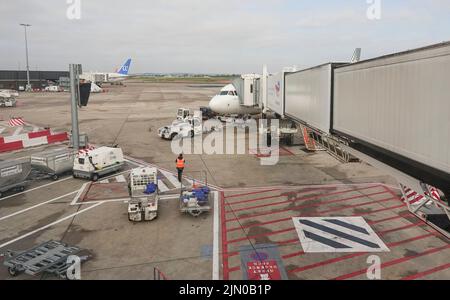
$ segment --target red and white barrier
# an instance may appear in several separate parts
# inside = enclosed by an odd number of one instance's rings
[[[410,188],[408,187],[404,187],[404,194],[405,196],[402,197],[402,201],[405,202],[409,202],[410,205],[418,204],[426,200],[425,196],[416,192]],[[436,200],[441,201],[442,201],[441,197],[437,189],[433,187],[429,186],[430,194],[431,197]],[[406,199],[405,198],[406,195]]]
[[[0,137],[0,153],[8,152],[12,151],[19,150],[26,148],[66,141],[70,138],[69,137],[67,132],[59,133],[54,133],[50,130],[45,130],[23,134],[4,137]]]

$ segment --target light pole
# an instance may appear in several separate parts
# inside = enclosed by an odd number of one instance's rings
[[[30,79],[29,68],[28,50],[27,33],[27,27],[29,27],[32,25],[28,24],[21,24],[19,25],[24,27],[25,35],[25,39],[26,55],[26,59],[27,77],[27,82],[26,91],[30,91],[31,89]]]

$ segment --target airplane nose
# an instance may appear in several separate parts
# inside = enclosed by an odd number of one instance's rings
[[[217,111],[219,108],[219,98],[218,100],[216,96],[214,97],[213,97],[209,103],[209,107],[212,111],[217,112]]]

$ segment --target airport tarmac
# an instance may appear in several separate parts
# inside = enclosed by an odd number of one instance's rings
[[[178,209],[177,188],[173,173],[176,155],[171,150],[170,143],[157,137],[157,129],[172,122],[179,107],[194,109],[205,105],[220,89],[214,86],[179,83],[146,83],[130,80],[123,86],[106,86],[107,93],[92,94],[88,107],[79,111],[80,130],[88,134],[91,143],[97,145],[119,145],[130,160],[122,174],[114,174],[97,185],[108,193],[88,195],[83,202],[75,197],[87,182],[67,176],[57,181],[41,180],[33,182],[23,193],[7,195],[0,200],[0,252],[7,250],[23,250],[53,238],[89,250],[93,257],[82,266],[82,279],[153,279],[154,268],[158,268],[170,279],[246,279],[261,267],[248,260],[246,247],[260,256],[275,270],[273,279],[332,279],[366,279],[369,256],[378,255],[381,259],[381,279],[450,279],[450,242],[409,213],[401,201],[395,181],[386,174],[364,163],[342,163],[325,152],[308,153],[302,146],[284,147],[278,165],[262,166],[257,155],[186,155],[187,166],[186,175],[199,178],[197,171],[206,171],[208,183],[214,186],[214,210],[197,218],[181,214]],[[120,184],[130,168],[147,164],[158,167],[166,198],[161,201],[158,219],[152,222],[133,224],[128,221],[126,201],[111,187]],[[29,123],[59,130],[70,130],[70,114],[69,93],[37,93],[20,95],[17,108],[2,109],[1,116],[20,116]],[[61,147],[65,145],[54,145],[0,155],[1,160],[26,156],[43,149]],[[308,252],[306,235],[313,234],[327,252]],[[343,236],[351,235],[352,245],[339,248],[337,241]],[[0,279],[10,279],[6,269],[0,266]],[[361,248],[362,231],[371,233]],[[354,217],[360,217],[368,224],[361,225]],[[317,228],[305,230],[307,221]],[[23,274],[13,279],[30,279],[28,275]],[[374,245],[375,251],[368,250],[366,245]],[[316,218],[304,221],[294,218]],[[333,224],[324,227],[324,221]],[[184,179],[186,186],[192,182]],[[350,252],[340,252],[343,248]]]

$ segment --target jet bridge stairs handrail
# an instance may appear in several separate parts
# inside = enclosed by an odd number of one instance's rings
[[[360,161],[342,148],[341,145],[343,142],[330,135],[322,133],[304,124],[300,124],[301,129],[306,148],[310,151],[327,151],[331,155],[337,159],[345,163],[351,162],[355,162]]]

